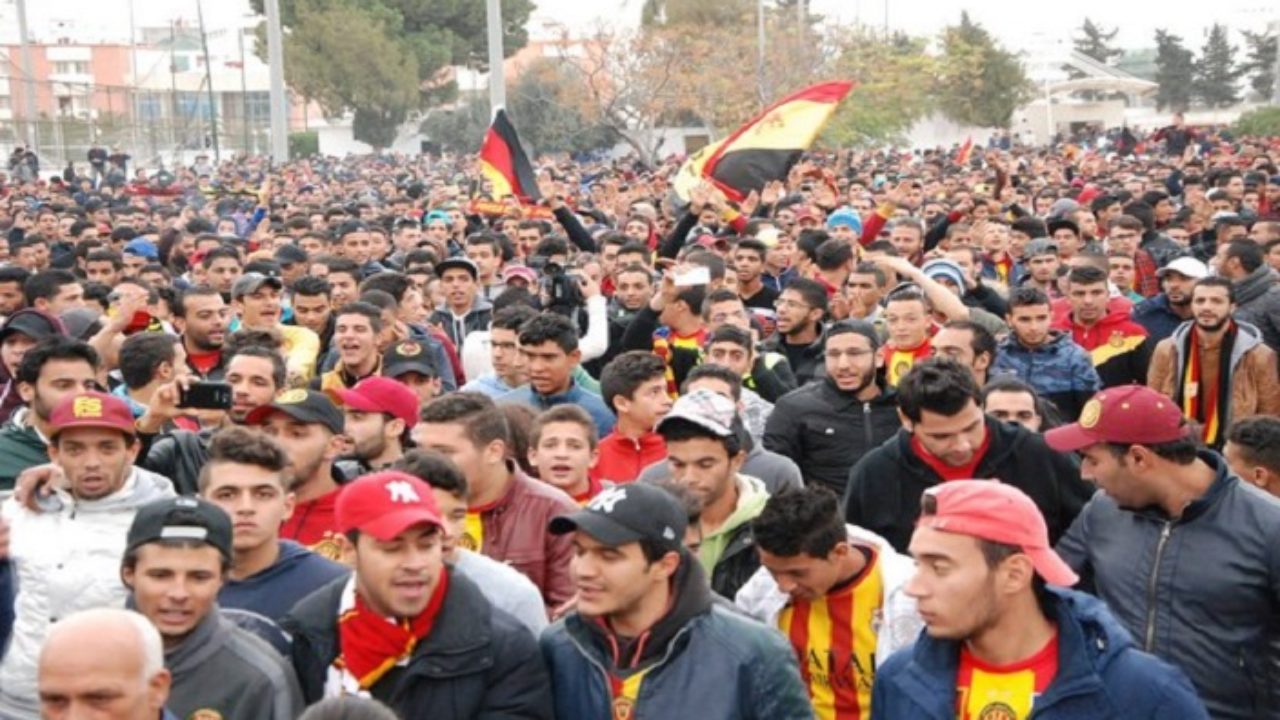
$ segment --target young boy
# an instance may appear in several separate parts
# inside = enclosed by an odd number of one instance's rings
[[[1228,433],[1228,440],[1223,450],[1223,454],[1232,470],[1244,480],[1273,495],[1280,496],[1280,419],[1272,416],[1256,416],[1234,423]]]
[[[596,426],[589,415],[577,405],[560,405],[543,412],[535,418],[530,428],[529,463],[538,469],[539,479],[569,494],[581,507],[603,490],[603,482],[591,476],[590,471],[598,457],[598,442]]]
[[[1136,277],[1136,268],[1134,256],[1130,254],[1118,251],[1111,251],[1108,256],[1109,281],[1114,285],[1119,293],[1136,304],[1146,299],[1136,292],[1134,288]]]
[[[654,431],[655,425],[671,407],[672,401],[667,389],[666,366],[661,358],[648,351],[630,351],[618,355],[605,366],[601,374],[601,397],[618,417],[614,430],[600,441],[598,459],[591,471],[591,479],[625,484],[635,479],[644,468],[667,457],[663,438]]]

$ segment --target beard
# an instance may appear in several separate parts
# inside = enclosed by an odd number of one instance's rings
[[[1227,316],[1214,323],[1207,324],[1197,317],[1195,321],[1196,327],[1199,330],[1210,333],[1215,333],[1223,329],[1231,320],[1231,316]]]

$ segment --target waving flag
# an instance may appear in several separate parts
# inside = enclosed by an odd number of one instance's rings
[[[537,202],[541,197],[531,163],[521,146],[515,129],[507,117],[505,111],[500,109],[496,114],[479,153],[482,175],[492,183],[494,198],[499,199],[513,194],[523,202]]]
[[[973,147],[973,141],[972,136],[969,136],[959,150],[955,161],[957,165],[965,166],[969,161]]]

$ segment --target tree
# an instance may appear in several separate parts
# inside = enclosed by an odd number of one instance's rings
[[[1259,107],[1241,115],[1232,127],[1233,131],[1237,137],[1249,137],[1268,138],[1280,135],[1280,107]]]
[[[719,27],[727,25],[740,26],[749,22],[754,15],[756,4],[754,0],[717,0],[710,2],[703,0],[645,0],[641,13],[642,26],[647,27],[682,25],[694,25],[708,27]]]
[[[887,40],[866,29],[860,29],[839,39],[838,55],[834,62],[834,76],[854,80],[857,84],[829,122],[822,136],[825,141],[839,145],[866,145],[901,141],[905,132],[931,109],[931,93],[936,63],[925,51],[925,39],[896,34]]]
[[[1240,69],[1235,67],[1234,58],[1236,48],[1230,44],[1225,26],[1215,23],[1209,31],[1199,60],[1195,65],[1193,88],[1194,94],[1209,107],[1227,107],[1239,102],[1238,80],[1241,75]]]
[[[1156,29],[1157,52],[1156,59],[1156,81],[1158,85],[1156,96],[1157,108],[1161,110],[1168,108],[1178,112],[1185,111],[1191,103],[1195,66],[1193,53],[1185,47],[1180,37],[1162,29]]]
[[[582,80],[574,69],[549,58],[543,58],[532,63],[523,70],[508,94],[508,110],[514,123],[520,130],[522,143],[531,154],[558,153],[584,153],[612,147],[617,141],[617,135],[607,127],[589,119],[589,101],[582,89]]]
[[[937,98],[940,109],[946,116],[959,123],[984,127],[1008,127],[1015,109],[1031,98],[1032,90],[1023,68],[1014,55],[1000,47],[985,29],[971,20],[966,12],[962,12],[960,25],[945,27],[941,36],[943,53],[939,59],[937,82]]]
[[[1277,55],[1278,35],[1244,30],[1243,32],[1248,50],[1247,60],[1241,67],[1242,71],[1249,75],[1251,88],[1264,101],[1270,101],[1276,79],[1274,74]]]
[[[469,101],[464,100],[459,107],[451,109],[439,109],[429,112],[420,126],[420,131],[439,146],[442,151],[461,155],[472,154],[478,152],[489,124],[491,116],[490,107],[487,96],[478,94]]]
[[[1124,53],[1111,45],[1118,32],[1118,28],[1114,28],[1107,32],[1101,24],[1096,24],[1087,17],[1073,39],[1073,45],[1075,51],[1104,65],[1110,65],[1112,59]],[[1102,99],[1106,94],[1093,91],[1082,91],[1075,94],[1086,100]],[[1073,79],[1085,78],[1087,74],[1073,67],[1068,69],[1069,77]]]

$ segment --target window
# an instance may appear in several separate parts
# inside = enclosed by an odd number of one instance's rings
[[[90,74],[90,64],[86,61],[55,61],[53,65],[54,74],[63,75],[75,74],[86,75]]]

